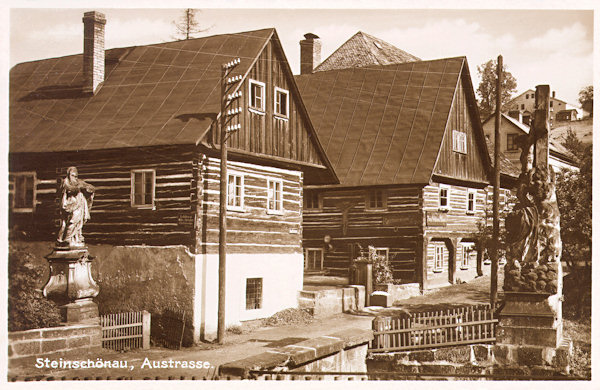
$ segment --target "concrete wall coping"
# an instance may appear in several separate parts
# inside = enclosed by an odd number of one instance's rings
[[[373,339],[373,334],[372,330],[367,330],[354,328],[337,332],[331,335],[321,336],[294,344],[266,351],[266,352],[221,365],[219,369],[220,375],[229,375],[243,377],[247,377],[250,370],[262,370],[285,366],[292,368],[317,359],[333,354],[342,350],[350,348],[367,343]]]

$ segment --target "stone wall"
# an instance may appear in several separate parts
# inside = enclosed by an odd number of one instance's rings
[[[279,348],[275,348],[264,353],[221,365],[219,369],[219,375],[246,378],[251,377],[250,370],[269,370],[303,372],[319,371],[324,372],[367,372],[366,362],[368,343],[373,337],[372,331],[359,329],[349,329],[340,332],[311,339],[291,345]]]
[[[36,358],[57,357],[72,353],[92,352],[97,351],[101,348],[101,341],[102,333],[100,325],[92,324],[81,324],[76,325],[26,330],[26,331],[8,332],[8,351],[9,367],[19,364],[30,363],[36,362]]]
[[[522,376],[528,375],[535,376],[559,376],[566,375],[568,371],[568,357],[565,353],[557,358],[565,360],[566,365],[561,369],[544,363],[542,359],[533,359],[528,355],[524,355],[514,364],[507,364],[506,358],[498,355],[498,351],[494,345],[480,344],[469,345],[436,349],[430,349],[419,351],[370,354],[367,359],[367,368],[371,379],[377,379],[377,372],[394,372],[400,374],[416,374],[423,375],[427,374],[442,375],[485,375],[501,377]],[[386,378],[382,374],[382,379]]]

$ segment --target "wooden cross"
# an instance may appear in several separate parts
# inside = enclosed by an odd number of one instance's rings
[[[534,146],[534,155],[533,166],[536,168],[544,168],[547,170],[549,167],[549,125],[548,121],[549,111],[550,89],[549,85],[536,85],[535,102],[535,108],[532,128],[530,130],[530,138]]]

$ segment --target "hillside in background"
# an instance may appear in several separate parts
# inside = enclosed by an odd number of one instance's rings
[[[560,125],[551,129],[550,132],[551,138],[559,143],[563,142],[566,136],[569,129],[571,129],[583,143],[588,144],[592,144],[593,138],[593,118],[587,118],[579,121],[565,122],[560,122],[559,121]]]

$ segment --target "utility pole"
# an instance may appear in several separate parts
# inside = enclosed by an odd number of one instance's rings
[[[497,61],[497,74],[496,97],[495,127],[494,140],[494,167],[493,190],[493,224],[491,276],[490,297],[491,308],[494,309],[497,298],[498,276],[498,260],[499,238],[499,201],[500,179],[499,154],[500,152],[500,136],[501,114],[502,77],[503,59],[499,54]]]
[[[219,215],[219,268],[218,313],[217,343],[222,344],[224,340],[225,332],[226,266],[227,220],[226,221],[227,205],[227,141],[229,134],[240,129],[239,116],[241,112],[241,105],[240,103],[241,91],[237,91],[231,94],[228,93],[243,79],[241,75],[229,77],[234,68],[240,63],[240,59],[238,58],[222,66],[221,79],[221,112],[219,128],[220,130],[220,192]]]

